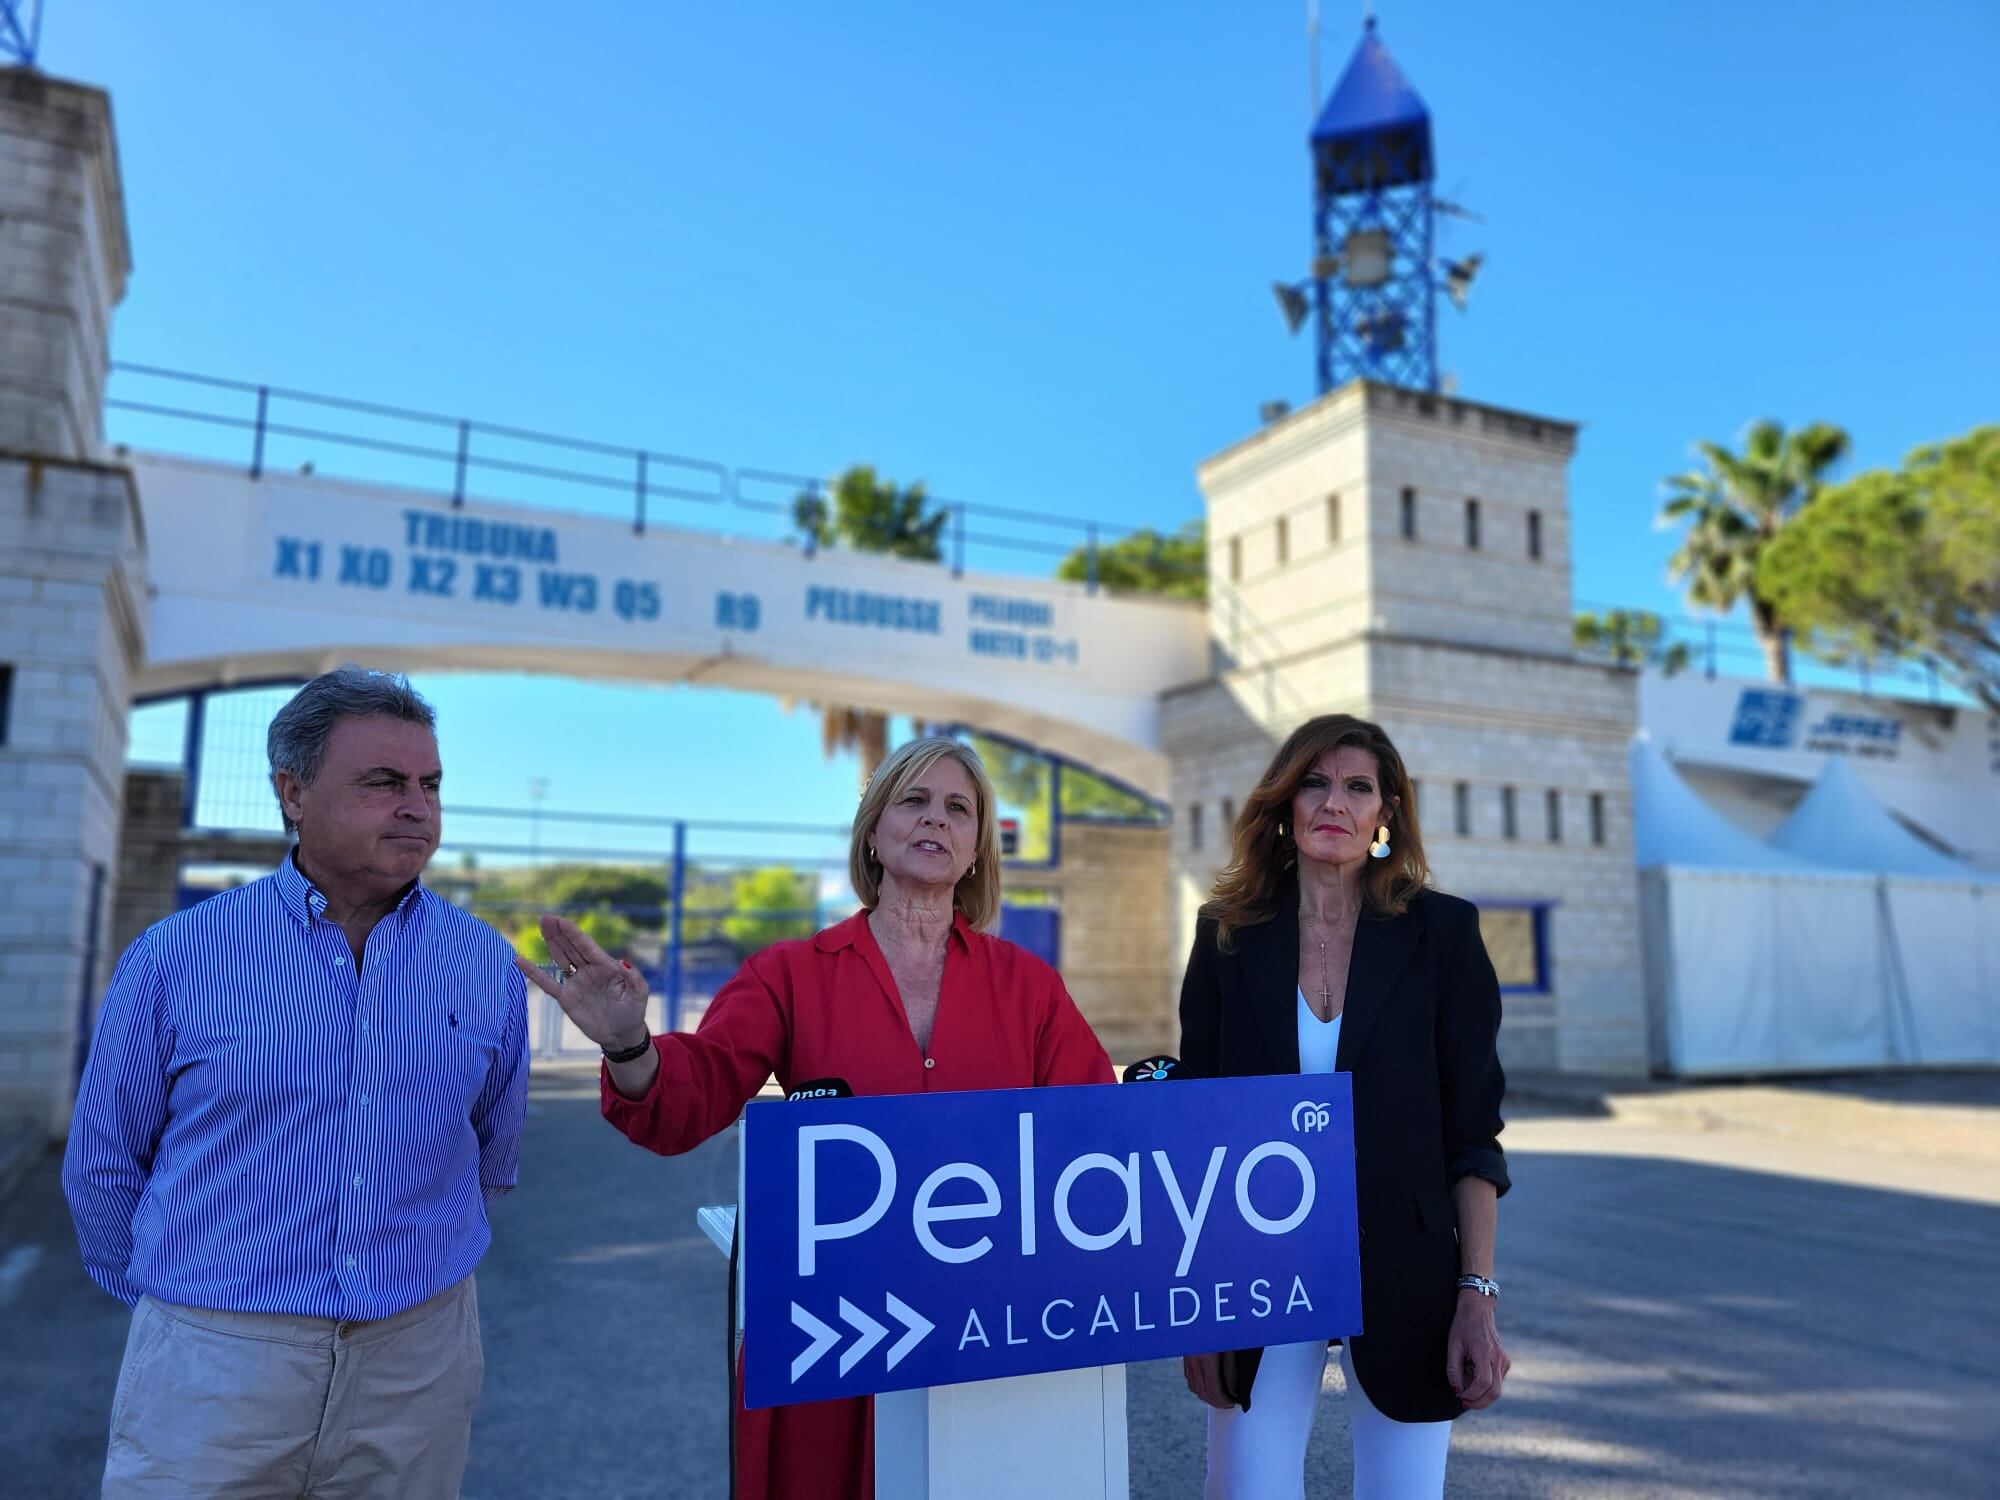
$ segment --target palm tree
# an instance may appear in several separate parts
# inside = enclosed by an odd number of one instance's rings
[[[830,498],[814,490],[799,494],[793,504],[793,520],[811,548],[839,547],[921,561],[942,561],[941,533],[950,515],[942,509],[931,509],[922,482],[902,488],[879,478],[871,465],[854,465],[834,480]],[[822,746],[827,757],[852,748],[859,755],[861,784],[866,783],[887,754],[888,716],[869,709],[843,705],[817,704],[822,718]]]
[[[1667,641],[1667,624],[1657,613],[1641,610],[1613,609],[1601,613],[1579,612],[1573,617],[1573,642],[1579,651],[1624,666],[1655,666],[1669,677],[1686,668],[1691,657],[1686,643]]]
[[[1777,608],[1757,587],[1757,565],[1763,549],[1785,523],[1815,496],[1827,473],[1849,450],[1848,434],[1833,424],[1815,423],[1789,433],[1776,421],[1762,420],[1749,427],[1741,456],[1712,441],[1695,445],[1706,466],[1670,476],[1662,520],[1692,520],[1668,566],[1675,577],[1685,581],[1690,601],[1724,612],[1747,598],[1753,628],[1764,651],[1771,680],[1791,682],[1789,634]]]

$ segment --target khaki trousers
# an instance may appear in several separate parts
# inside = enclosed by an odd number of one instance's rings
[[[145,1297],[135,1307],[114,1401],[102,1495],[111,1500],[202,1497],[206,1500],[373,1500],[453,1500],[466,1464],[470,1422],[484,1378],[475,1289],[470,1277],[427,1301],[388,1318],[366,1322],[196,1309]]]

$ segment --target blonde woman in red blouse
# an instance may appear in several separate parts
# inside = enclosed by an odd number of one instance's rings
[[[986,931],[1000,913],[1000,865],[992,786],[976,753],[954,740],[925,737],[902,746],[873,774],[853,821],[849,874],[863,909],[810,939],[775,944],[752,956],[713,999],[696,1032],[648,1036],[645,983],[564,918],[545,915],[541,925],[561,979],[523,961],[521,967],[604,1052],[602,1111],[630,1140],[666,1155],[688,1151],[732,1122],[769,1077],[786,1089],[811,1078],[843,1078],[858,1096],[1112,1082],[1110,1061],[1053,967]],[[873,1495],[872,1401],[858,1398],[736,1413],[738,1492],[748,1500],[864,1500]]]

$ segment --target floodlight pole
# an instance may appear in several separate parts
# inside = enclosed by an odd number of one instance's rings
[[[0,0],[0,61],[11,62],[30,69],[36,67],[41,17],[41,0]]]

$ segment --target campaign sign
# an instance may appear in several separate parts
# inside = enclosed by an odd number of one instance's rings
[[[743,1250],[745,1397],[758,1407],[1358,1333],[1361,1329],[1350,1076],[1320,1074],[753,1104],[744,1114]]]

